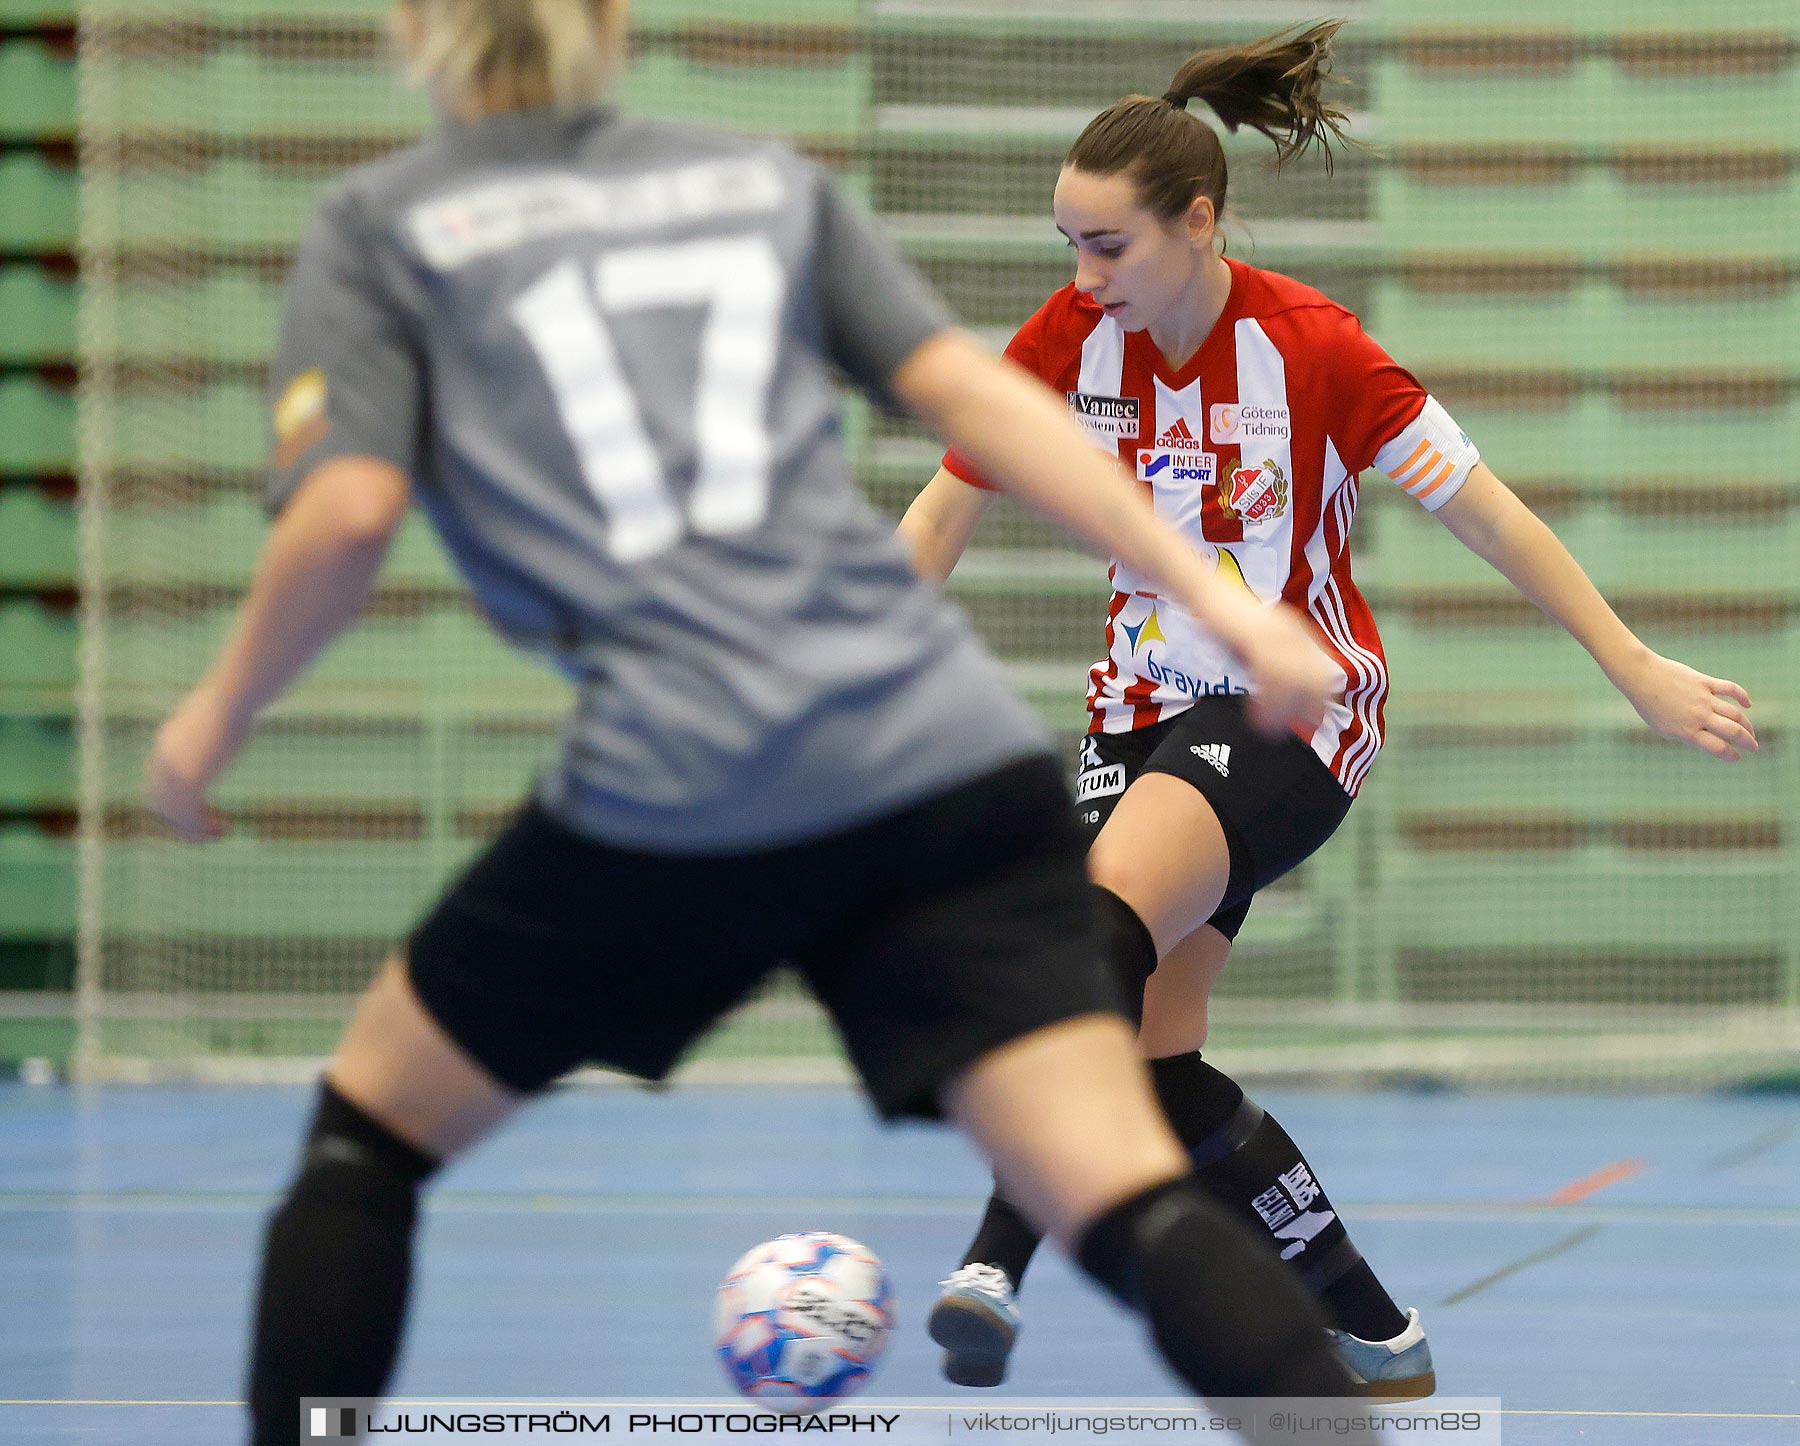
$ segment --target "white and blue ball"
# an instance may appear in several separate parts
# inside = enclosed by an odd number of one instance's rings
[[[873,1252],[856,1241],[834,1233],[817,1231],[782,1235],[750,1250],[738,1260],[719,1287],[714,1310],[714,1345],[727,1374],[740,1392],[756,1399],[830,1401],[863,1388],[893,1326],[892,1287],[885,1268]]]

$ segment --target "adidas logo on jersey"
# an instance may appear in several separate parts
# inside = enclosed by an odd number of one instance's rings
[[[1229,762],[1231,751],[1230,745],[1219,744],[1193,745],[1189,751],[1213,767],[1223,776],[1229,777]]]
[[[1203,449],[1205,445],[1192,434],[1185,418],[1179,417],[1156,438],[1153,446],[1137,452],[1139,480],[1166,485],[1178,482],[1208,484],[1215,482],[1216,455]]]
[[[1156,439],[1155,446],[1172,450],[1198,451],[1203,449],[1203,443],[1194,437],[1187,425],[1185,418],[1179,418]]]

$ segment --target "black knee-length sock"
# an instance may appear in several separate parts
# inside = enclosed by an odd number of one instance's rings
[[[325,1083],[296,1179],[269,1223],[257,1300],[249,1386],[253,1446],[292,1446],[299,1429],[299,1402],[304,1397],[378,1397],[385,1391],[397,1357],[407,1301],[418,1190],[438,1163],[402,1141]]]
[[[1368,1340],[1389,1340],[1406,1329],[1406,1319],[1357,1250],[1307,1160],[1280,1124],[1246,1096],[1240,1086],[1194,1053],[1153,1061],[1150,1068],[1160,1102],[1191,1158],[1200,1187],[1267,1240],[1325,1303],[1342,1329]]]
[[[1367,1340],[1388,1340],[1405,1330],[1407,1320],[1349,1238],[1311,1166],[1280,1124],[1245,1096],[1240,1086],[1195,1053],[1153,1061],[1150,1067],[1159,1100],[1195,1167],[1197,1184],[1270,1243],[1324,1303],[1340,1327]],[[1096,886],[1095,895],[1107,957],[1126,994],[1141,1004],[1143,988],[1158,961],[1152,936],[1136,913],[1119,896]],[[1039,1242],[1038,1233],[997,1188],[963,1262],[996,1264],[1018,1286]]]
[[[1150,1189],[1108,1211],[1084,1232],[1076,1253],[1081,1266],[1125,1304],[1143,1313],[1168,1363],[1189,1385],[1208,1396],[1345,1396],[1354,1386],[1326,1339],[1322,1309],[1249,1231],[1186,1177]]]

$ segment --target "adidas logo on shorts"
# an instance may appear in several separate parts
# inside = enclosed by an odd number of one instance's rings
[[[1220,744],[1193,745],[1189,751],[1215,768],[1223,776],[1229,777],[1230,745]]]

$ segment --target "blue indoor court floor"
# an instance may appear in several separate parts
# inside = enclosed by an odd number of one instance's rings
[[[1612,1446],[1768,1446],[1800,1442],[1800,1104],[1795,1094],[1639,1097],[1267,1092],[1263,1100],[1304,1146],[1366,1255],[1403,1303],[1423,1309],[1445,1396],[1501,1397],[1507,1446],[1578,1442]],[[856,1096],[837,1088],[687,1088],[657,1094],[622,1088],[577,1088],[541,1103],[437,1183],[423,1226],[411,1337],[395,1393],[418,1398],[720,1399],[725,1385],[708,1350],[708,1312],[715,1283],[742,1250],[782,1230],[826,1228],[857,1236],[885,1258],[897,1284],[900,1325],[871,1393],[883,1397],[948,1396],[921,1324],[938,1278],[958,1261],[986,1187],[980,1164],[947,1130],[877,1128]],[[310,1094],[283,1088],[0,1088],[0,1442],[219,1443],[242,1440],[238,1395],[253,1259],[263,1218],[293,1159]],[[1165,1397],[1176,1393],[1131,1322],[1057,1259],[1043,1259],[1026,1285],[1026,1327],[1007,1387],[969,1399]]]

